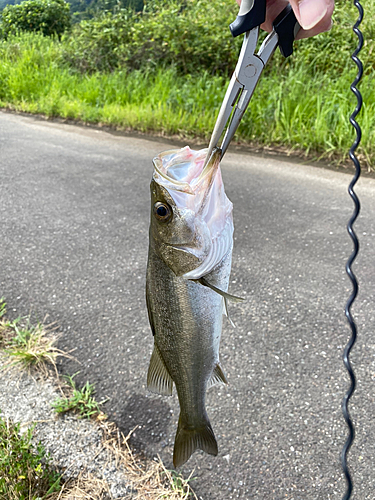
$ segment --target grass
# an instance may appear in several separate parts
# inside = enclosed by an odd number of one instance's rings
[[[59,338],[52,327],[39,322],[35,325],[31,324],[29,317],[19,318],[12,320],[6,319],[6,301],[1,297],[0,302],[0,344],[5,355],[3,370],[15,367],[28,370],[33,369],[45,376],[49,375],[51,366],[53,368],[57,379],[61,381],[56,368],[56,360],[58,356],[72,357],[59,349],[55,345]],[[97,402],[94,395],[95,391],[94,385],[88,382],[79,390],[74,380],[77,373],[72,376],[67,375],[61,376],[65,382],[60,389],[67,394],[53,402],[52,406],[56,412],[61,414],[71,411],[75,412],[78,416],[89,418],[94,417],[100,421],[106,418],[100,407],[105,401]]]
[[[97,402],[94,395],[95,391],[94,385],[88,382],[80,389],[77,388],[74,378],[77,373],[72,376],[63,376],[67,383],[69,388],[69,395],[56,399],[51,405],[59,415],[71,411],[75,412],[79,417],[90,418],[95,418],[98,420],[104,420],[107,416],[101,411],[100,407],[106,400],[99,402]]]
[[[50,465],[50,457],[47,456],[42,445],[34,446],[32,442],[33,429],[29,429],[22,434],[20,424],[14,424],[5,419],[0,418],[0,500],[40,500],[48,495],[61,489],[60,476]]]
[[[109,487],[106,481],[99,479],[86,471],[82,471],[77,478],[71,478],[64,482],[60,473],[51,466],[51,457],[47,456],[43,444],[33,442],[33,426],[22,432],[21,424],[11,422],[0,416],[0,500],[103,500],[111,497]],[[190,486],[191,478],[185,479],[174,471],[167,470],[160,459],[151,461],[142,456],[133,453],[128,443],[131,433],[125,437],[114,424],[106,421],[106,416],[100,409],[102,402],[96,402],[94,385],[88,382],[79,390],[74,380],[75,375],[63,377],[66,383],[62,388],[66,395],[52,402],[52,407],[61,414],[71,410],[80,417],[94,418],[103,432],[102,444],[110,453],[112,462],[126,471],[125,477],[130,483],[133,491],[132,496],[135,500],[192,500],[197,498]],[[31,372],[50,376],[54,374],[60,384],[61,380],[56,369],[56,357],[66,355],[55,347],[58,337],[53,330],[40,323],[33,327],[28,316],[9,321],[6,316],[6,301],[0,298],[0,346],[2,350],[2,363],[6,368],[14,367]]]
[[[0,500],[73,500],[99,500],[110,497],[110,490],[107,482],[96,477],[85,471],[81,472],[76,478],[63,481],[61,474],[54,469],[51,464],[51,457],[46,455],[44,447],[39,442],[36,446],[33,442],[33,427],[22,432],[20,424],[14,424],[0,417]],[[135,500],[159,500],[163,499],[176,500],[198,500],[190,485],[191,477],[185,479],[174,471],[167,470],[160,459],[149,461],[142,457],[134,455],[128,444],[131,433],[125,437],[114,424],[102,423],[101,427],[103,431],[103,437],[102,444],[110,453],[112,459],[117,467],[122,466],[126,472],[126,478],[130,485],[133,492],[131,497]]]
[[[125,469],[132,486],[135,491],[134,500],[159,500],[163,499],[174,500],[198,500],[189,483],[194,479],[190,476],[186,480],[179,474],[174,471],[166,469],[160,458],[150,461],[144,459],[143,457],[133,454],[128,442],[131,435],[135,429],[125,437],[114,424],[105,422],[101,425],[104,435],[103,440],[103,444],[112,454],[118,464],[122,465]]]
[[[111,126],[119,129],[181,137],[188,141],[194,138],[208,142],[228,81],[225,75],[213,75],[204,70],[182,76],[172,67],[138,70],[118,69],[108,73],[98,71],[91,74],[81,74],[63,63],[64,46],[57,41],[34,34],[24,34],[0,43],[0,107],[16,110]],[[354,9],[329,32],[318,36],[319,44],[314,40],[300,41],[293,56],[284,62],[277,53],[261,79],[236,135],[236,140],[256,148],[274,148],[311,159],[319,159],[344,165],[348,160],[348,150],[355,137],[354,130],[348,121],[357,100],[349,89],[356,73],[356,67],[349,57],[358,42],[352,33],[349,20],[356,15]],[[375,12],[375,5],[366,1],[367,16],[364,27],[368,42],[363,49],[363,57],[367,62],[362,89],[364,100],[363,109],[358,119],[362,127],[363,133],[359,154],[364,166],[373,170],[375,163],[375,69],[373,63],[373,28],[369,20]],[[344,7],[340,8],[337,15],[343,17]]]
[[[0,300],[0,346],[3,348],[3,352],[6,356],[3,369],[8,369],[14,367],[24,368],[28,370],[35,368],[40,373],[47,377],[49,372],[49,368],[52,367],[56,370],[56,360],[58,356],[62,356],[69,357],[69,355],[58,349],[55,345],[59,337],[54,331],[53,325],[45,325],[39,321],[36,325],[31,325],[29,317],[19,318],[12,320],[6,319],[6,303],[2,297]]]

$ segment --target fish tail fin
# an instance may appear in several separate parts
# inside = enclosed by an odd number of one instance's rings
[[[191,428],[184,424],[183,420],[180,413],[177,432],[175,439],[173,458],[174,467],[179,467],[185,463],[198,448],[209,454],[217,456],[218,452],[218,448],[215,436],[207,416],[199,427]]]

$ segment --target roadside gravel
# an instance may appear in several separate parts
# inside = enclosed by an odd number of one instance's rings
[[[82,472],[92,474],[96,479],[107,481],[109,493],[108,498],[118,499],[123,498],[131,499],[133,490],[126,476],[125,470],[116,462],[115,456],[103,446],[103,430],[97,422],[85,419],[80,419],[72,414],[58,416],[51,406],[52,402],[61,395],[51,381],[38,379],[24,373],[15,375],[7,373],[0,373],[0,414],[2,418],[7,418],[14,422],[19,422],[27,428],[35,423],[34,438],[36,442],[40,441],[52,458],[53,465],[64,474],[65,479],[77,477]]]

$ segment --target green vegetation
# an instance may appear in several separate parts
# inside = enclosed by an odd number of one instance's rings
[[[106,417],[100,409],[100,405],[106,401],[98,402],[96,401],[94,396],[95,392],[94,385],[87,382],[86,383],[81,390],[77,389],[74,379],[76,373],[72,376],[64,376],[65,380],[66,380],[71,391],[69,396],[56,399],[51,405],[57,413],[65,413],[69,411],[73,411],[79,416],[89,418],[94,417],[102,420],[106,418]]]
[[[152,0],[146,3],[143,13],[136,13],[129,9],[122,9],[115,14],[105,12],[95,18],[74,27],[74,36],[70,37],[64,48],[64,55],[68,60],[69,66],[82,72],[105,71],[119,69],[126,69],[132,71],[136,69],[175,68],[179,74],[198,74],[202,71],[207,71],[211,74],[226,74],[234,68],[242,40],[232,38],[227,27],[236,15],[238,8],[234,2],[228,4],[228,0],[187,0],[183,2],[176,0]]]
[[[39,322],[37,325],[31,325],[29,317],[22,318],[18,318],[14,320],[9,320],[5,318],[6,310],[6,304],[4,298],[0,298],[0,345],[7,356],[3,366],[6,369],[13,366],[17,366],[28,369],[35,368],[44,375],[48,375],[48,366],[55,366],[57,356],[66,356],[66,354],[59,350],[55,345],[59,337],[54,334],[51,326],[46,326]]]
[[[96,498],[107,498],[108,484],[89,474],[80,473],[77,478],[64,482],[61,475],[52,466],[50,456],[46,454],[45,449],[41,443],[33,444],[33,427],[23,432],[19,423],[14,424],[0,416],[0,500],[70,500],[74,498],[85,500]],[[151,500],[166,498],[173,500],[198,499],[189,484],[191,477],[185,480],[180,474],[166,469],[161,461],[145,461],[131,451],[128,442],[129,436],[125,437],[113,424],[104,423],[102,428],[103,432],[103,447],[109,451],[114,462],[121,465],[126,471],[126,477],[137,489],[137,498],[147,498]]]
[[[5,316],[6,312],[6,304],[5,299],[6,298],[2,297],[0,299],[0,320]],[[1,336],[0,339],[1,341]]]
[[[70,500],[74,498],[85,500],[107,497],[109,486],[105,480],[99,479],[86,471],[81,471],[76,478],[71,478],[64,482],[63,477],[51,466],[51,458],[46,454],[45,449],[41,443],[36,444],[33,435],[35,424],[23,432],[21,424],[12,422],[0,416],[0,500]],[[149,461],[133,452],[129,446],[128,441],[132,432],[125,437],[114,424],[107,421],[107,416],[99,409],[102,402],[95,401],[93,384],[86,383],[81,390],[77,389],[73,376],[63,376],[68,385],[60,388],[69,395],[55,400],[52,405],[58,413],[72,411],[82,417],[95,418],[99,423],[103,433],[102,445],[110,454],[110,458],[116,466],[120,465],[126,472],[127,481],[136,486],[137,498],[184,500],[197,498],[189,484],[191,477],[184,479],[180,474],[166,469],[160,459]],[[24,360],[24,353],[29,350],[30,337],[40,339],[40,332],[47,332],[50,337],[52,331],[40,324],[36,327],[30,326],[29,317],[12,321],[6,318],[6,303],[4,298],[0,298],[0,346],[3,355],[1,363],[7,365],[7,357],[18,356],[12,348],[23,351],[20,359]],[[54,364],[54,357],[50,358],[51,350],[47,349],[48,355],[44,361]],[[45,365],[32,362],[31,366],[39,370]],[[30,367],[29,363],[20,362],[19,367]],[[21,323],[26,320],[27,327],[21,327]],[[61,381],[56,370],[57,382]]]
[[[123,9],[130,9],[136,12],[140,12],[143,10],[144,4],[143,0],[67,0],[70,5],[70,11],[72,15],[72,19],[73,23],[77,23],[83,20],[91,19],[105,12],[115,13]]]
[[[2,37],[7,38],[11,33],[26,32],[40,32],[46,36],[56,35],[61,38],[62,33],[70,27],[70,18],[69,5],[63,0],[27,0],[18,5],[9,5],[5,7],[1,14],[1,25]]]
[[[114,12],[123,9],[130,8],[137,12],[143,11],[143,0],[66,0],[70,8],[70,14],[71,12],[73,22],[79,22],[84,19],[90,19],[104,11],[109,11]],[[21,4],[24,0],[0,0],[0,12],[7,6]]]
[[[59,377],[56,368],[56,358],[59,356],[70,357],[55,346],[59,336],[54,333],[52,328],[39,322],[35,325],[31,324],[29,317],[19,318],[12,320],[6,319],[6,303],[4,298],[0,298],[0,346],[5,355],[3,359],[3,369],[15,366],[29,370],[33,368],[43,375],[49,375],[48,369],[53,367],[58,379]],[[67,383],[69,396],[60,398],[51,404],[58,414],[73,411],[82,417],[94,417],[101,420],[106,418],[99,406],[105,402],[97,402],[94,396],[95,392],[94,385],[87,382],[79,391],[74,380],[75,375],[71,376],[67,375],[62,377]]]
[[[13,424],[1,418],[0,419],[0,498],[8,500],[35,500],[44,498],[51,493],[58,491],[61,487],[59,474],[51,467],[50,460],[41,444],[33,446],[32,441],[33,430],[29,428],[26,432],[22,433],[20,424]]]
[[[13,5],[21,2],[14,0],[0,0],[0,10],[2,10],[8,5]]]
[[[32,33],[13,34],[0,44],[0,106],[18,110],[108,125],[123,129],[184,137],[187,141],[196,138],[207,141],[213,128],[221,101],[236,61],[241,40],[232,38],[226,26],[237,14],[237,6],[227,0],[148,0],[142,13],[120,8],[99,13],[95,18],[83,21],[64,34],[61,42]],[[285,61],[277,50],[262,78],[236,135],[236,140],[258,147],[269,147],[303,154],[310,158],[318,158],[346,162],[348,149],[354,138],[354,131],[348,121],[357,100],[349,89],[357,70],[350,57],[358,41],[351,28],[358,11],[346,1],[338,0],[335,14],[335,22],[331,32],[297,42],[294,55]],[[375,68],[373,60],[375,29],[373,22],[375,5],[371,0],[363,0],[366,16],[362,27],[367,42],[361,55],[365,65],[365,77],[361,88],[365,105],[359,118],[363,131],[362,145],[359,153],[364,164],[373,167],[375,156]]]

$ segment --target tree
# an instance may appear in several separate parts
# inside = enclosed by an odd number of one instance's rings
[[[70,11],[69,4],[63,0],[27,0],[18,5],[7,5],[2,12],[1,17],[1,26],[4,39],[11,33],[22,31],[42,32],[46,36],[56,35],[60,38],[63,32],[70,27]]]

